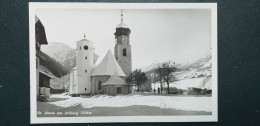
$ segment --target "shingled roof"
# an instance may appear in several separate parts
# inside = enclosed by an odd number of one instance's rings
[[[116,75],[112,75],[106,82],[102,84],[102,86],[109,85],[127,85],[125,81],[123,79]]]
[[[114,56],[113,56],[111,51],[109,50],[99,65],[95,68],[94,69],[92,73],[92,76],[103,75],[116,75],[124,77],[127,76],[124,73],[122,69],[116,60]]]

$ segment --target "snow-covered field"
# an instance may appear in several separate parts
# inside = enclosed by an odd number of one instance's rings
[[[59,95],[52,95],[51,98],[67,98],[69,99],[54,102],[50,102],[50,104],[56,105],[63,108],[72,107],[77,105],[81,105],[83,107],[82,108],[103,107],[123,107],[136,105],[140,105],[156,107],[171,109],[190,111],[197,111],[212,112],[212,98],[210,97],[187,96],[183,97],[184,96],[165,96],[149,95],[143,96],[145,95],[132,95],[134,94],[126,95],[115,96],[101,95],[96,95],[88,98],[80,97],[72,97],[63,94]]]

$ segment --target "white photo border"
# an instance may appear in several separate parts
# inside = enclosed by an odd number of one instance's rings
[[[29,39],[30,71],[30,120],[31,124],[56,123],[111,123],[134,122],[218,122],[218,78],[217,53],[217,3],[64,3],[52,3],[42,2],[29,2]],[[93,117],[37,117],[37,113],[36,88],[36,69],[35,34],[35,17],[36,9],[55,9],[72,9],[76,8],[87,9],[211,9],[211,27],[212,57],[212,115],[204,115],[182,116],[128,116],[115,116]]]

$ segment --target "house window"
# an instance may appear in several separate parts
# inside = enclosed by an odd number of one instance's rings
[[[117,87],[117,94],[121,94],[121,87]]]
[[[99,80],[98,83],[98,90],[101,90],[102,81]]]
[[[123,56],[127,56],[127,51],[124,47],[123,52]]]
[[[85,50],[88,50],[88,46],[86,44],[84,47]]]

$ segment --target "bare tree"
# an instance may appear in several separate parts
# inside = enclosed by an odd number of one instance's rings
[[[137,91],[141,90],[140,89],[140,86],[147,81],[147,77],[144,72],[141,72],[141,69],[138,69],[134,70],[127,78],[126,76],[126,81],[129,85],[129,83],[133,83],[137,85],[138,86],[138,90]]]
[[[160,81],[161,85],[161,91],[162,89],[162,79],[164,79],[164,80],[167,84],[167,91],[169,95],[169,86],[170,80],[174,80],[174,77],[172,73],[176,71],[177,70],[175,66],[174,68],[174,65],[175,63],[171,61],[167,61],[169,62],[160,63],[162,64],[157,64],[157,69],[155,70],[156,72],[159,76]]]

